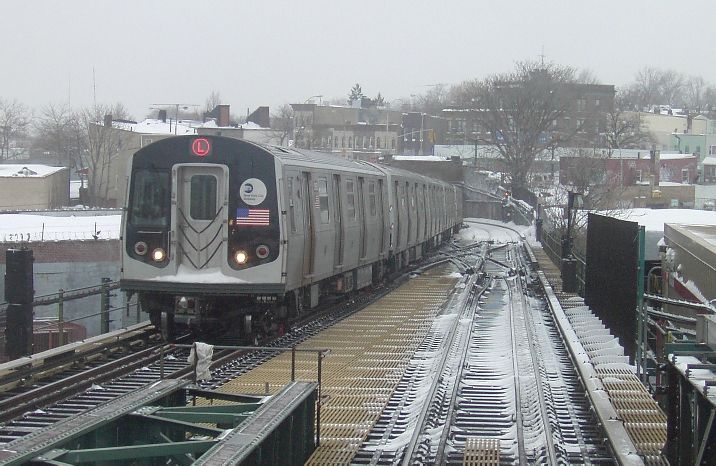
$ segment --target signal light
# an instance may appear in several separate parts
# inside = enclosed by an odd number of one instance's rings
[[[270,250],[268,246],[264,245],[259,245],[256,249],[256,254],[258,258],[263,259],[269,256]]]
[[[136,254],[142,256],[146,254],[148,249],[146,243],[142,241],[138,242],[134,245],[134,250]]]

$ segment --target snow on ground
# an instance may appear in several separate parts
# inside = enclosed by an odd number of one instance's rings
[[[459,231],[459,237],[463,240],[469,242],[475,242],[491,240],[498,242],[507,242],[519,240],[519,235],[527,236],[534,236],[533,229],[528,226],[518,225],[512,222],[507,223],[496,220],[477,218],[465,218],[463,223],[469,227]]]
[[[0,241],[7,242],[78,240],[105,239],[119,239],[121,215],[117,214],[109,215],[84,215],[81,211],[76,213],[68,212],[66,216],[27,213],[21,214],[0,214]]]

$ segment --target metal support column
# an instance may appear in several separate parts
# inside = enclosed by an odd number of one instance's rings
[[[102,334],[109,332],[109,322],[110,324],[109,311],[111,306],[110,301],[110,292],[109,283],[112,279],[104,277],[101,280],[101,285],[102,289],[101,294],[101,326],[100,330]]]
[[[648,382],[647,378],[646,363],[647,359],[646,336],[648,318],[646,314],[646,305],[643,298],[644,296],[645,249],[645,227],[640,225],[637,240],[637,248],[638,252],[637,267],[637,302],[636,306],[637,326],[637,343],[636,354],[637,376],[644,385]]]

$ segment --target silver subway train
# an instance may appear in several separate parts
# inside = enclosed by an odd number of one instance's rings
[[[366,287],[423,256],[424,252],[446,239],[461,225],[462,192],[453,185],[400,169],[311,152],[260,145],[238,139],[214,136],[181,136],[161,140],[136,151],[130,164],[126,204],[122,224],[122,264],[121,289],[137,295],[141,307],[168,336],[179,326],[189,326],[203,333],[230,328],[250,339],[267,332],[282,332],[286,322],[318,305],[320,300]]]

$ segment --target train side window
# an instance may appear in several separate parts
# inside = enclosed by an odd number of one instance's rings
[[[375,181],[370,181],[368,186],[369,198],[369,211],[371,217],[375,217],[377,213],[376,192]]]
[[[190,200],[190,215],[193,220],[213,220],[216,215],[217,201],[217,179],[211,175],[195,175],[191,177]]]
[[[319,200],[320,218],[321,224],[328,224],[330,219],[329,214],[329,204],[327,184],[327,177],[318,177],[318,194]]]
[[[162,227],[169,224],[169,202],[171,185],[170,172],[160,172],[152,170],[137,170],[133,175],[131,192],[132,198],[129,216],[129,221],[132,225],[152,227]]]
[[[291,232],[296,233],[295,207],[294,206],[293,180],[289,177],[287,180],[287,191],[289,195],[288,203],[289,207],[289,215]]]
[[[346,180],[346,197],[347,205],[346,212],[347,218],[351,220],[355,220],[356,216],[355,198],[354,183],[352,180]]]

